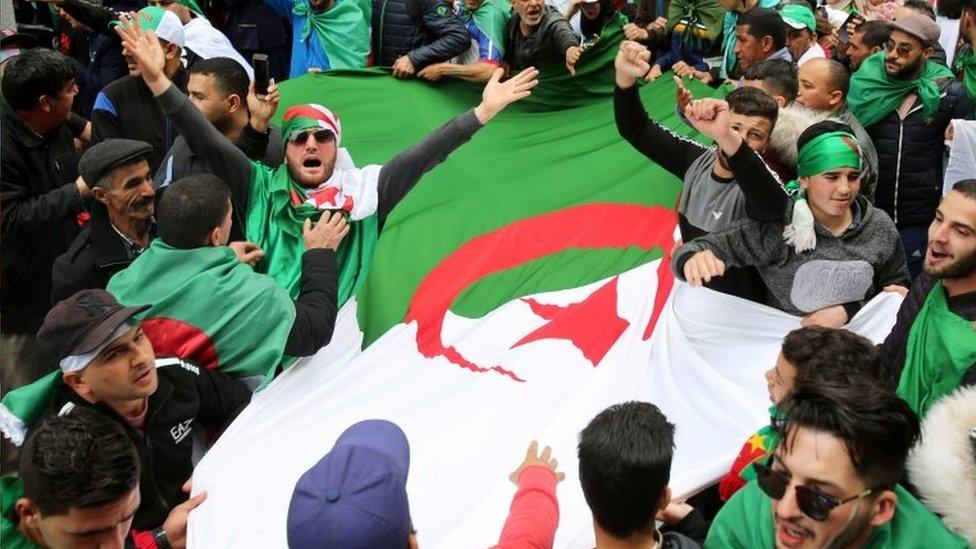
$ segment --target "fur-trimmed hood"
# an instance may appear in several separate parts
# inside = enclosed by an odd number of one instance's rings
[[[929,410],[922,424],[922,440],[910,453],[907,465],[910,480],[917,488],[924,503],[934,512],[941,516],[946,527],[967,540],[972,546],[976,546],[976,441],[973,437],[973,432],[976,428],[976,386],[967,386],[959,389],[935,403]]]

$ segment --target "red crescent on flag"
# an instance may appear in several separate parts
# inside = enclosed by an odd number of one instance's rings
[[[594,249],[636,247],[645,250],[660,248],[665,251],[658,272],[658,282],[651,319],[642,338],[649,338],[673,285],[669,264],[676,219],[675,211],[664,207],[627,204],[596,203],[572,207],[520,220],[470,240],[434,267],[418,286],[411,299],[404,322],[416,321],[418,326],[417,339],[418,351],[428,358],[443,356],[455,365],[479,373],[493,371],[520,382],[524,380],[500,365],[480,366],[465,358],[457,349],[445,345],[441,338],[444,319],[451,305],[462,292],[484,277],[569,249]]]

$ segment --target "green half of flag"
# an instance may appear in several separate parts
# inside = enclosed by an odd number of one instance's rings
[[[432,269],[471,239],[525,219],[588,203],[658,205],[673,209],[680,190],[680,180],[646,159],[619,136],[613,117],[614,59],[623,33],[618,22],[606,26],[602,38],[582,55],[573,78],[562,64],[544,68],[532,96],[509,107],[422,179],[386,220],[364,288],[358,295],[360,322],[367,345],[405,318],[409,303],[419,284]],[[343,121],[343,142],[359,165],[382,164],[453,117],[479,104],[483,85],[445,78],[435,83],[391,78],[386,70],[334,71],[321,75],[307,75],[282,84],[282,105],[316,102],[333,110]],[[470,317],[480,317],[500,305],[524,295],[584,285],[630,269],[661,256],[661,251],[633,247],[613,249],[568,249],[486,276],[462,293],[452,305],[453,312]],[[679,133],[693,135],[693,130],[679,121],[675,108],[675,87],[669,78],[662,78],[640,90],[642,99],[652,118]],[[687,84],[697,98],[723,94],[693,80]],[[485,250],[486,255],[505,250]]]

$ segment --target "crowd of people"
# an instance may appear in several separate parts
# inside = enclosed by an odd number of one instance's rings
[[[38,402],[28,423],[0,409],[5,441],[0,543],[14,547],[184,547],[188,516],[207,494],[190,497],[194,463],[251,400],[251,395],[296,361],[329,345],[339,309],[361,289],[387,217],[421,179],[508,106],[530,95],[550,66],[574,76],[595,42],[622,39],[614,63],[613,112],[621,138],[682,182],[677,214],[681,241],[669,256],[678,279],[772,307],[801,319],[767,374],[771,420],[746,441],[726,476],[687,501],[674,500],[669,486],[675,426],[650,402],[625,402],[602,410],[578,435],[579,478],[598,547],[961,547],[976,544],[976,126],[976,2],[909,0],[573,0],[561,6],[534,0],[290,0],[43,0],[12,0],[2,6],[0,377],[2,394]],[[410,443],[396,424],[373,420],[351,425],[297,484],[288,510],[287,540],[291,547],[417,547],[407,491]],[[288,105],[278,126],[279,82],[301,74],[389,66],[394,78],[461,79],[484,84],[481,102],[380,165],[358,166],[344,146],[339,116],[321,104]],[[550,449],[533,442],[510,479],[518,487],[497,547],[552,547],[559,518],[558,485],[565,477]],[[843,328],[867,302],[886,291],[904,297],[891,333],[878,347]],[[691,141],[650,118],[639,88],[670,73],[677,117],[704,137]],[[689,79],[727,91],[695,99]],[[254,59],[267,60],[267,71],[254,72]]]

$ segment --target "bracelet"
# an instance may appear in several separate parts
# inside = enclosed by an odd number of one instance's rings
[[[155,542],[158,549],[172,549],[169,541],[163,528],[161,527],[151,531]]]

